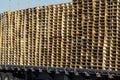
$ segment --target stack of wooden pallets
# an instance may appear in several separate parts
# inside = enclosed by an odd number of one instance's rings
[[[120,26],[118,22],[119,20],[119,5],[118,5],[120,2],[117,0],[80,0],[73,0],[73,10],[75,19],[74,19],[76,23],[75,23],[74,27],[77,27],[77,25],[79,25],[78,27],[80,28],[81,32],[81,37],[79,37],[76,35],[78,41],[80,39],[81,42],[79,47],[81,47],[81,53],[79,50],[80,55],[79,60],[80,63],[76,65],[80,65],[81,68],[92,69],[105,70],[114,71],[118,71],[120,70],[119,66],[120,68],[119,59],[120,61],[119,50],[119,36],[118,38],[119,30],[119,26]],[[78,55],[77,57],[76,55],[76,61],[77,59]],[[77,50],[78,49],[74,50],[77,51]],[[76,53],[77,55],[79,54],[77,53]],[[78,48],[77,45],[76,47]]]
[[[13,12],[5,12],[1,14],[0,15],[0,64],[15,65],[36,66],[56,67],[67,68],[75,68],[92,69],[103,70],[116,71],[120,71],[120,56],[119,51],[120,53],[119,46],[119,29],[120,31],[119,24],[119,8],[120,6],[118,5],[120,2],[117,0],[73,0],[73,3],[65,3],[57,5],[44,6],[40,7],[30,8]]]

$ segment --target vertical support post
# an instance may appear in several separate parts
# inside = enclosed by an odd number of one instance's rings
[[[30,8],[30,0],[27,0],[28,8]]]
[[[53,1],[51,0],[50,1],[50,5],[52,5]]]
[[[65,0],[62,0],[62,3],[65,3]]]
[[[8,0],[8,11],[10,11],[10,1],[12,0]]]
[[[38,8],[40,5],[40,0],[38,0]]]
[[[20,8],[20,0],[18,0],[18,11]]]

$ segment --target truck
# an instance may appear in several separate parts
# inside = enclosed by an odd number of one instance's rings
[[[119,16],[120,16],[119,12],[120,6],[119,7],[120,0],[73,0],[72,2],[52,5],[46,6],[39,6],[32,8],[25,9],[13,11],[8,11],[0,14],[0,80],[120,80],[120,35],[120,26],[119,22],[120,20]]]

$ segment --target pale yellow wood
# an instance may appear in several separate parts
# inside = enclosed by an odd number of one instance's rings
[[[83,0],[79,1],[79,0],[72,3],[66,3],[54,5],[52,5],[52,0],[50,0],[50,6],[44,6],[40,7],[40,0],[38,0],[38,6],[35,8],[30,8],[30,0],[28,0],[28,9],[20,10],[19,9],[20,5],[19,0],[18,1],[18,11],[10,12],[10,8],[7,12],[0,14],[0,58],[1,64],[22,65],[40,66],[55,67],[65,67],[75,68],[76,72],[76,68],[93,69],[102,70],[117,71],[120,69],[119,66],[119,57],[120,59],[119,51],[120,53],[119,47],[120,49],[119,42],[119,17],[118,19],[119,13],[118,15],[114,14],[119,12],[117,7],[116,2],[113,1],[112,7],[110,8],[107,6],[110,1],[104,0],[106,1],[100,0],[85,1]],[[10,6],[10,1],[8,5]],[[111,11],[108,10],[110,9]]]
[[[2,44],[3,40],[2,42],[2,14],[0,14],[0,64],[2,64],[2,54],[1,56],[2,52],[2,46],[3,48]]]

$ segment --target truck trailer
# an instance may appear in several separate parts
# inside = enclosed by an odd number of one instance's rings
[[[120,80],[120,33],[119,35],[120,29],[120,0],[74,0],[70,3],[65,3],[46,6],[39,6],[32,8],[25,9],[14,11],[8,11],[0,14],[0,80]]]

